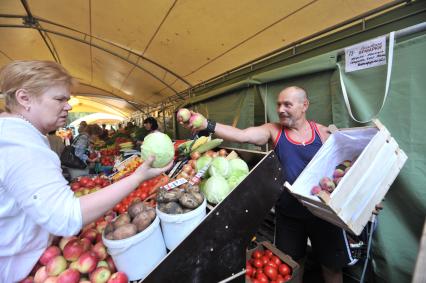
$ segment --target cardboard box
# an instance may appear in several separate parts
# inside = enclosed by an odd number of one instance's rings
[[[400,149],[397,143],[391,136],[389,132],[379,121],[375,120],[375,127],[354,128],[338,130],[331,135],[297,179],[292,185],[286,182],[285,187],[305,206],[315,215],[340,227],[354,234],[359,235],[370,218],[375,206],[382,200],[404,164],[407,158],[406,154]],[[322,177],[332,177],[335,167],[345,160],[356,160],[350,169],[341,180],[331,195],[323,194],[316,196],[310,193],[313,186],[317,185]]]
[[[290,256],[285,254],[269,242],[265,241],[259,243],[256,248],[248,250],[246,254],[246,260],[252,259],[251,258],[251,256],[253,252],[257,250],[261,250],[263,251],[267,249],[272,251],[272,253],[280,258],[282,262],[286,263],[291,269],[291,278],[288,282],[293,282],[297,281],[298,276],[300,276],[299,271],[300,268],[297,262],[294,261]],[[246,275],[246,282],[250,282],[251,283],[252,281]]]

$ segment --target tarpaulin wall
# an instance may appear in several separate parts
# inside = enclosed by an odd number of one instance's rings
[[[379,216],[379,225],[375,235],[373,246],[373,264],[376,282],[410,282],[417,254],[422,227],[426,213],[426,193],[423,187],[426,182],[426,94],[426,75],[426,35],[421,35],[410,39],[398,39],[394,49],[394,62],[388,99],[378,118],[387,127],[408,156],[408,160],[396,181],[391,188],[384,202],[385,209]],[[334,124],[338,127],[351,127],[360,125],[351,119],[344,103],[337,68],[329,68],[329,59],[326,68],[319,66],[311,68],[310,72],[289,77],[283,72],[284,79],[232,91],[222,96],[210,99],[194,105],[193,108],[219,122],[243,128],[264,123],[267,115],[267,121],[278,121],[275,104],[277,95],[285,86],[297,85],[305,88],[309,94],[310,104],[308,118],[325,125]],[[377,113],[382,101],[385,89],[386,65],[343,75],[354,115],[360,120],[367,120]]]

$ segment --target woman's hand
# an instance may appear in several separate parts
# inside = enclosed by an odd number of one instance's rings
[[[173,164],[173,160],[167,165],[165,167],[161,168],[154,168],[153,169],[152,164],[155,159],[155,156],[150,156],[147,160],[143,162],[143,164],[136,169],[134,173],[134,174],[138,175],[141,179],[141,182],[148,180],[159,175],[164,172],[165,172],[171,168]]]

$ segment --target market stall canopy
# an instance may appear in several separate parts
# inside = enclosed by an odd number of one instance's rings
[[[119,116],[109,114],[101,113],[94,113],[80,118],[74,121],[69,125],[76,128],[77,128],[82,121],[86,121],[88,124],[92,124],[96,123],[97,124],[116,124],[121,122],[125,119],[124,118]]]
[[[46,0],[42,1],[28,0],[2,0],[0,4],[0,66],[16,59],[57,60],[81,82],[75,92],[77,96],[96,101],[103,101],[103,105],[112,104],[111,108],[118,108],[127,113],[152,105],[158,105],[166,101],[175,101],[183,98],[183,93],[194,86],[202,84],[229,71],[300,40],[368,12],[399,1],[382,0],[370,1],[348,0],[343,1],[281,0],[259,1],[255,0],[233,1],[222,0],[218,1],[138,0],[119,1],[115,0]]]

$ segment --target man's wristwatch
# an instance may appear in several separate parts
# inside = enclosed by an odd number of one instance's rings
[[[206,130],[211,133],[215,133],[216,122],[209,119],[207,119],[207,125]]]

